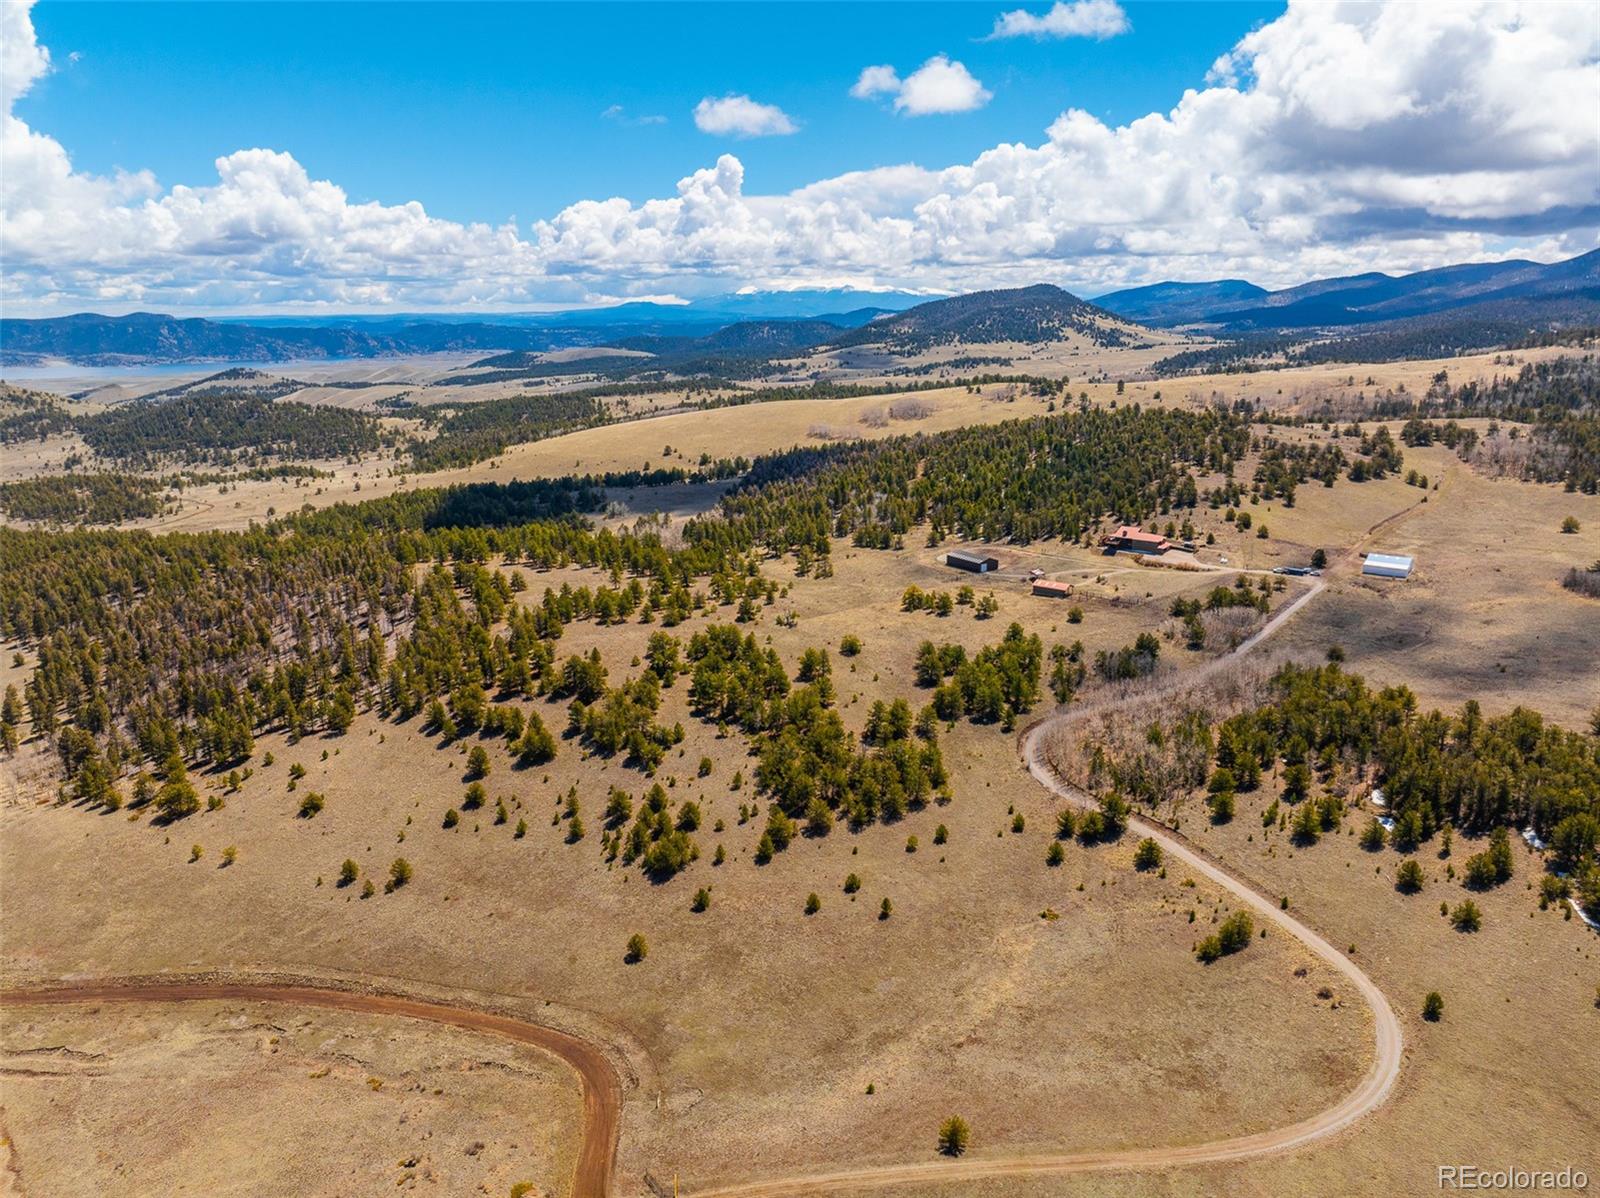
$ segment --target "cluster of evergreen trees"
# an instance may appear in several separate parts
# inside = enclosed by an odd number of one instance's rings
[[[435,436],[413,446],[412,455],[417,470],[428,471],[466,465],[501,453],[511,445],[538,440],[560,433],[607,421],[606,407],[589,392],[537,394],[527,394],[469,403],[447,409],[436,407],[419,409],[425,419],[435,426]]]
[[[384,439],[378,420],[370,415],[337,407],[277,401],[254,393],[210,391],[181,394],[158,402],[133,401],[96,414],[77,417],[72,424],[84,441],[103,457],[148,470],[166,461],[227,463],[269,455],[303,458],[347,457],[377,451]]]
[[[163,508],[162,481],[116,471],[46,476],[0,484],[0,510],[12,518],[37,522],[111,524],[159,515]]]
[[[31,440],[44,440],[50,436],[70,432],[74,424],[71,413],[52,395],[0,385],[0,444],[13,444]]]
[[[1169,512],[1196,494],[1190,467],[1227,473],[1250,448],[1249,424],[1245,415],[1219,411],[1097,409],[943,433],[793,450],[757,460],[744,484],[724,501],[722,518],[690,522],[684,533],[692,544],[725,543],[826,556],[830,536],[849,537],[864,547],[893,547],[916,524],[930,523],[933,545],[951,536],[969,540],[1026,543],[1047,536],[1078,540],[1111,512],[1133,522]]]
[[[1567,490],[1592,495],[1600,491],[1600,362],[1593,353],[1528,363],[1514,376],[1498,376],[1485,384],[1475,380],[1452,389],[1442,371],[1422,397],[1391,391],[1371,402],[1372,415],[1388,419],[1407,419],[1401,437],[1409,444],[1425,445],[1439,440],[1467,459],[1481,442],[1477,430],[1459,426],[1458,420],[1477,417],[1532,425],[1533,450],[1523,464],[1524,477],[1536,482],[1563,482]]]
[[[1465,865],[1468,884],[1495,885],[1510,876],[1509,829],[1531,827],[1551,845],[1554,867],[1574,875],[1579,889],[1600,910],[1600,862],[1594,857],[1600,838],[1600,716],[1591,734],[1566,730],[1521,707],[1492,719],[1472,700],[1455,715],[1421,710],[1407,687],[1375,688],[1332,663],[1321,667],[1286,666],[1271,680],[1269,701],[1216,723],[1204,710],[1192,709],[1145,729],[1138,745],[1095,748],[1091,769],[1096,781],[1138,801],[1155,804],[1204,785],[1215,820],[1232,819],[1235,794],[1257,790],[1265,774],[1278,771],[1285,811],[1274,801],[1264,819],[1289,828],[1296,841],[1307,845],[1341,824],[1343,805],[1331,789],[1336,780],[1372,777],[1382,786],[1395,825],[1390,833],[1371,821],[1361,842],[1372,849],[1391,843],[1404,852],[1452,828],[1490,837],[1490,847]]]
[[[1012,622],[1000,643],[982,648],[970,660],[961,646],[952,644],[937,646],[926,640],[919,647],[916,662],[916,675],[919,685],[935,687],[931,702],[936,717],[952,722],[965,716],[977,723],[1001,723],[1008,729],[1014,725],[1016,716],[1029,710],[1038,700],[1044,648],[1037,634],[1026,634],[1020,624]]]

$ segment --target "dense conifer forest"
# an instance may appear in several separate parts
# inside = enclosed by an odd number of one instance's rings
[[[345,457],[376,451],[382,442],[379,421],[368,414],[327,406],[275,401],[268,397],[234,392],[202,392],[177,396],[155,403],[133,401],[98,414],[77,417],[72,424],[88,445],[104,457],[129,466],[149,469],[168,463],[224,463],[270,455],[308,459]]]
[[[123,473],[106,472],[47,476],[0,484],[0,512],[14,519],[39,522],[109,524],[158,515],[163,507],[161,496],[164,486],[162,480]]]

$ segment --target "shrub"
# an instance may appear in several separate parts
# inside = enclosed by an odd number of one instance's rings
[[[851,657],[861,654],[862,649],[862,643],[856,635],[846,635],[841,640],[839,650],[842,656]]]
[[[1161,847],[1154,839],[1146,838],[1139,843],[1134,854],[1134,864],[1136,869],[1146,871],[1158,868],[1161,864],[1163,855]]]
[[[1593,856],[1600,841],[1600,818],[1585,812],[1580,812],[1567,817],[1556,824],[1550,835],[1550,845],[1557,864],[1570,872],[1576,871],[1581,864]]]
[[[947,843],[949,834],[946,826],[941,823],[936,827],[934,835],[934,845],[943,845]]]
[[[453,808],[449,808],[446,812],[443,818],[442,827],[446,829],[455,828],[459,822],[459,813]]]
[[[1247,947],[1254,932],[1253,920],[1248,913],[1241,911],[1232,914],[1225,918],[1216,933],[1204,939],[1197,948],[1196,955],[1201,962],[1210,963],[1225,955],[1236,953]]]
[[[221,861],[223,867],[231,866],[237,859],[237,851],[236,846],[230,845],[222,850]]]
[[[1102,822],[1101,835],[1108,839],[1118,839],[1126,827],[1130,810],[1129,803],[1120,795],[1114,792],[1102,799],[1099,812]]]
[[[525,766],[540,764],[550,761],[556,754],[556,744],[554,738],[543,723],[537,712],[530,715],[528,722],[520,738],[514,743],[513,750],[518,755],[519,763]]]
[[[960,1115],[951,1115],[940,1126],[938,1136],[938,1151],[945,1156],[959,1157],[967,1151],[970,1141],[970,1127]]]
[[[346,887],[354,883],[359,875],[359,867],[353,859],[347,859],[341,864],[337,885],[341,887]]]
[[[1254,932],[1253,920],[1248,913],[1241,911],[1232,914],[1223,920],[1218,933],[1220,943],[1224,953],[1235,953],[1247,946]]]
[[[1436,991],[1430,991],[1425,998],[1422,1011],[1423,1018],[1430,1022],[1438,1022],[1442,1016],[1444,1005],[1441,994]]]
[[[1480,930],[1482,925],[1482,918],[1481,911],[1472,900],[1466,899],[1452,909],[1450,916],[1452,924],[1461,932],[1474,933]]]
[[[806,897],[804,909],[806,915],[813,915],[820,911],[821,903],[820,897],[817,893],[813,892]]]
[[[1012,822],[1011,829],[1013,833],[1022,833],[1025,829],[1025,818],[1023,814],[1019,812],[1014,815]]]
[[[1577,534],[1580,530],[1580,524],[1576,517],[1569,515],[1562,520],[1561,529],[1562,534]]]
[[[1487,851],[1496,884],[1503,883],[1513,876],[1513,859],[1508,830],[1503,825],[1495,828],[1491,834],[1490,847]]]
[[[1236,807],[1235,794],[1231,791],[1223,791],[1211,795],[1209,802],[1212,823],[1223,824],[1230,822],[1234,816]]]
[[[893,910],[891,900],[885,896],[882,901],[878,918],[881,920],[886,920],[890,918]]]
[[[1380,851],[1384,846],[1387,839],[1386,832],[1375,816],[1364,827],[1360,840],[1361,847],[1368,851]]]
[[[643,935],[636,932],[630,936],[627,942],[624,960],[629,964],[635,964],[643,961],[647,956],[649,951],[647,941]]]
[[[698,849],[691,837],[681,830],[673,830],[663,835],[652,843],[644,855],[643,864],[646,871],[659,878],[670,877],[688,866],[698,855]]]
[[[1469,857],[1465,864],[1465,884],[1472,889],[1483,890],[1492,887],[1496,882],[1496,870],[1493,860],[1486,851]]]
[[[203,855],[203,846],[197,843],[191,846],[191,853],[189,859],[191,863],[199,860]]]
[[[1048,866],[1058,867],[1064,863],[1064,852],[1061,841],[1057,839],[1051,841],[1046,854],[1046,862]]]
[[[488,775],[491,767],[487,752],[483,745],[479,744],[473,746],[468,755],[467,775],[469,779],[478,779]]]
[[[858,875],[854,873],[850,873],[845,880],[843,886],[844,893],[853,894],[859,891],[861,887],[861,881]]]
[[[1307,846],[1316,844],[1320,838],[1321,830],[1321,821],[1315,804],[1307,802],[1299,808],[1292,823],[1292,839],[1297,845]]]
[[[711,900],[709,890],[703,887],[696,892],[691,905],[691,911],[697,913],[703,913],[709,908]]]
[[[299,806],[298,817],[309,819],[321,812],[324,808],[325,800],[322,794],[315,792],[311,792],[304,797]]]
[[[1056,836],[1061,839],[1070,839],[1075,834],[1077,821],[1073,811],[1069,808],[1064,808],[1056,814]]]
[[[1423,888],[1424,878],[1420,864],[1414,859],[1407,859],[1399,866],[1396,877],[1396,888],[1405,893],[1416,893]]]

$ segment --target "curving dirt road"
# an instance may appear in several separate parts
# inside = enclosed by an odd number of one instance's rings
[[[1352,961],[1329,942],[1165,826],[1133,814],[1130,828],[1161,843],[1165,853],[1232,894],[1259,917],[1292,935],[1343,976],[1367,1002],[1374,1013],[1374,1060],[1362,1082],[1336,1105],[1294,1124],[1240,1137],[1179,1146],[931,1161],[859,1168],[740,1183],[695,1191],[691,1198],[784,1198],[891,1186],[1168,1168],[1233,1161],[1287,1151],[1338,1133],[1384,1103],[1399,1075],[1403,1036],[1395,1014],[1377,985]],[[610,1191],[622,1106],[621,1088],[616,1070],[596,1044],[542,1025],[486,1011],[408,997],[288,983],[140,981],[99,980],[44,989],[0,992],[0,1003],[83,1003],[237,1000],[299,1004],[442,1023],[533,1045],[560,1057],[578,1073],[583,1091],[584,1132],[572,1188],[574,1198],[606,1198]],[[1092,806],[1091,798],[1058,777],[1042,752],[1046,735],[1107,710],[1100,707],[1059,710],[1028,729],[1021,738],[1022,757],[1031,775],[1048,791],[1078,806]],[[1319,579],[1233,651],[1172,679],[1172,688],[1189,687],[1257,647],[1325,589]]]
[[[1335,1105],[1295,1124],[1239,1137],[1181,1146],[964,1159],[872,1167],[714,1187],[694,1192],[691,1198],[784,1198],[901,1185],[1158,1169],[1224,1162],[1282,1152],[1334,1135],[1384,1103],[1400,1072],[1403,1040],[1399,1022],[1379,987],[1352,961],[1328,941],[1161,824],[1133,814],[1130,828],[1159,842],[1168,858],[1178,860],[1230,893],[1258,917],[1291,934],[1350,981],[1374,1014],[1374,1060],[1362,1082]],[[1101,709],[1061,709],[1022,734],[1022,757],[1031,775],[1047,790],[1078,806],[1094,806],[1092,799],[1058,777],[1043,755],[1045,735],[1105,711]],[[1325,588],[1319,579],[1232,652],[1174,678],[1173,688],[1187,687],[1217,671],[1266,640]]]
[[[160,1003],[192,1001],[257,1001],[329,1008],[343,1011],[428,1021],[528,1044],[557,1056],[578,1073],[583,1099],[583,1134],[570,1192],[574,1198],[608,1198],[622,1109],[622,1092],[616,1071],[599,1046],[574,1036],[531,1022],[483,1010],[396,995],[351,991],[292,983],[242,982],[137,981],[129,983],[103,979],[42,989],[23,989],[0,992],[0,1004],[51,1004]]]

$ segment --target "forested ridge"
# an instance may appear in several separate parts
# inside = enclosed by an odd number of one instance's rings
[[[159,479],[116,472],[98,472],[47,476],[0,484],[0,512],[15,519],[39,522],[110,524],[133,519],[153,517],[163,511],[162,493],[166,485]]]
[[[1593,495],[1600,489],[1600,362],[1592,353],[1528,363],[1515,376],[1497,376],[1485,384],[1474,380],[1453,389],[1442,371],[1422,396],[1388,391],[1367,402],[1367,410],[1378,419],[1407,419],[1401,438],[1410,444],[1429,444],[1437,439],[1468,459],[1485,441],[1478,431],[1455,422],[1472,417],[1532,425],[1527,452],[1516,458],[1519,475],[1532,481],[1564,483],[1567,489]]]
[[[1503,844],[1507,830],[1532,829],[1553,849],[1552,867],[1575,875],[1580,893],[1600,913],[1600,736],[1600,711],[1587,734],[1555,726],[1527,707],[1486,718],[1474,699],[1454,714],[1423,710],[1406,686],[1375,688],[1334,662],[1323,666],[1283,666],[1267,683],[1264,703],[1225,717],[1198,704],[1188,704],[1154,723],[1092,748],[1092,780],[1138,802],[1155,805],[1204,787],[1216,823],[1233,819],[1235,795],[1256,791],[1275,775],[1280,790],[1263,822],[1289,829],[1303,847],[1341,826],[1347,798],[1379,786],[1394,827],[1387,831],[1373,818],[1362,835],[1363,846],[1374,851],[1388,844],[1405,853],[1439,837],[1447,856],[1451,828]],[[1494,885],[1509,876],[1509,860],[1485,859],[1464,862],[1468,885]]]
[[[777,455],[758,461],[718,515],[691,522],[680,545],[669,546],[651,529],[616,531],[587,523],[608,485],[666,482],[679,472],[433,488],[293,515],[241,532],[151,535],[127,531],[0,531],[0,637],[36,650],[38,663],[0,731],[14,742],[26,711],[31,729],[55,738],[71,775],[91,762],[90,779],[175,756],[223,765],[241,758],[262,729],[340,731],[362,707],[405,716],[461,686],[547,687],[551,642],[574,610],[607,621],[642,612],[670,627],[698,608],[736,607],[739,622],[754,620],[777,586],[761,570],[773,552],[793,550],[798,571],[828,574],[831,537],[886,548],[922,520],[933,534],[1025,539],[1084,535],[1101,518],[1134,519],[1202,501],[1190,468],[1228,472],[1252,442],[1245,413],[1092,409],[982,428]],[[956,680],[963,710],[979,719],[1009,719],[1036,694],[1039,648],[1012,646],[977,658]],[[505,627],[512,583],[488,562],[517,567],[587,566],[609,572],[614,583],[582,601],[548,602],[535,628]],[[578,734],[647,762],[663,744],[643,688],[615,697],[602,686],[575,720]],[[895,771],[899,786],[923,794],[914,761],[895,759],[860,768]],[[841,805],[876,813],[889,782],[880,776]],[[787,720],[803,728],[813,713],[791,695]],[[1026,683],[995,684],[994,671]]]
[[[383,441],[378,420],[367,414],[335,407],[274,400],[270,397],[225,391],[186,393],[153,403],[133,401],[101,413],[77,417],[72,424],[87,444],[103,457],[131,466],[154,469],[169,461],[225,463],[271,455],[318,459],[349,456],[376,451]]]

